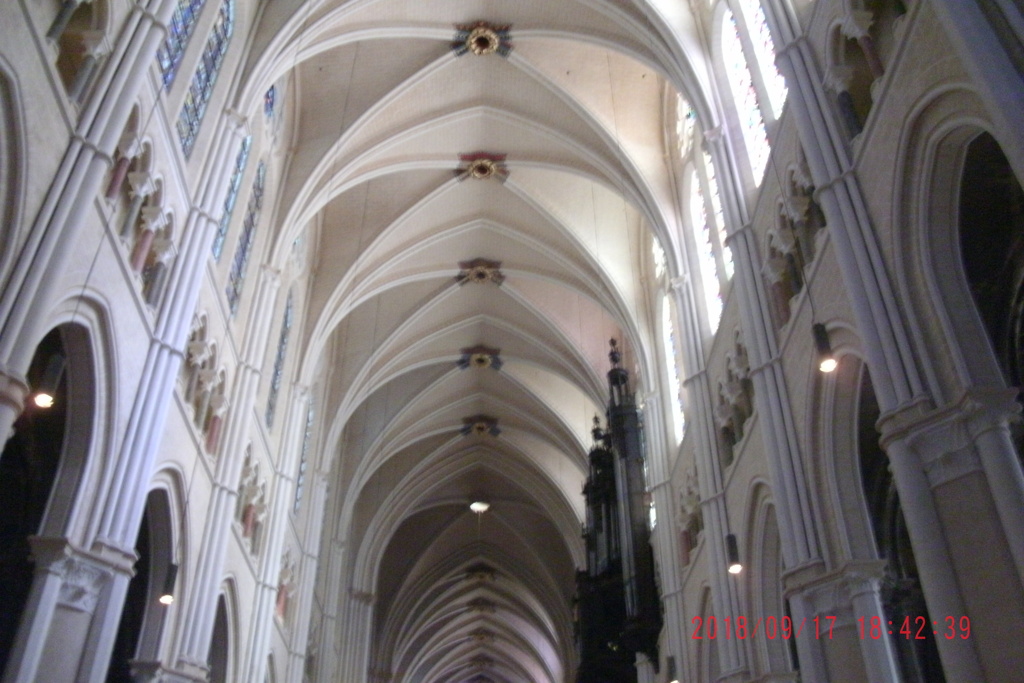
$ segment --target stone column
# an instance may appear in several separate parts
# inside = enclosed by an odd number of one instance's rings
[[[96,680],[96,663],[93,651],[102,635],[102,629],[96,622],[98,616],[109,616],[112,602],[122,600],[132,573],[129,564],[116,558],[106,558],[89,553],[71,545],[63,538],[32,537],[30,541],[36,569],[32,588],[24,614],[23,622],[11,652],[4,681],[10,683],[25,681],[79,681]],[[104,672],[108,662],[104,660],[102,664]]]
[[[265,549],[260,562],[254,619],[249,630],[250,651],[244,670],[244,680],[263,680],[266,674],[266,655],[274,617],[278,586],[278,576],[283,545],[294,494],[294,474],[297,468],[308,408],[308,387],[298,386],[292,390],[287,419],[283,427],[278,451],[279,457],[274,469],[271,502]],[[294,617],[289,624],[297,623]]]
[[[235,408],[234,419],[228,422],[222,456],[218,458],[215,487],[200,543],[199,555],[204,560],[198,565],[191,592],[182,608],[181,621],[188,626],[177,649],[177,667],[185,674],[183,680],[203,680],[222,579],[223,558],[230,539],[230,529],[236,506],[237,491],[255,398],[258,392],[261,362],[266,349],[269,320],[262,312],[271,309],[279,286],[279,272],[266,266],[260,270],[254,304],[251,308],[243,349],[230,401]],[[203,255],[208,254],[209,241],[204,241]],[[267,553],[265,546],[260,552]]]
[[[880,79],[884,74],[884,69],[869,31],[873,21],[873,13],[868,10],[852,10],[844,17],[841,24],[842,33],[847,37],[856,40],[867,62],[874,79]]]
[[[166,216],[161,206],[148,206],[141,210],[142,225],[141,233],[135,243],[132,253],[130,263],[132,270],[136,273],[141,273],[146,262],[156,234],[160,230],[166,225]]]
[[[137,223],[145,201],[155,190],[152,176],[147,172],[133,172],[128,175],[128,179],[131,189],[132,202],[120,230],[120,237],[124,240],[129,240]]]
[[[845,65],[831,65],[825,73],[825,85],[836,95],[837,103],[843,123],[850,138],[854,138],[862,132],[863,124],[855,108],[852,96],[848,90],[854,74],[852,67]]]
[[[131,163],[141,152],[141,142],[136,133],[125,133],[121,138],[117,146],[119,158],[111,174],[105,194],[106,199],[110,200],[116,197],[126,179]]]
[[[294,624],[285,681],[302,681],[305,671],[306,656],[309,638],[310,624],[313,614],[312,605],[314,593],[317,567],[319,560],[319,550],[327,490],[327,480],[323,473],[317,472],[314,476],[307,504],[308,514],[303,541],[303,550],[298,587],[298,598],[294,616]]]
[[[664,411],[661,405],[659,392],[655,391],[644,397],[643,408],[647,435],[648,487],[658,515],[657,524],[651,535],[651,543],[658,559],[659,583],[663,608],[666,650],[661,656],[673,656],[680,660],[682,656],[681,644],[685,642],[682,624],[684,620],[681,586],[682,568],[680,564],[679,537],[674,532],[674,496],[670,473],[676,457],[677,448],[670,446],[673,438],[667,437],[675,431],[664,424]],[[666,390],[663,395],[671,396],[673,392]]]
[[[901,683],[901,676],[880,595],[880,584],[886,563],[882,561],[851,563],[832,572],[812,578],[798,573],[788,573],[784,580],[788,589],[799,594],[793,599],[803,606],[799,613],[794,610],[793,632],[802,629],[800,640],[815,640],[817,645],[809,650],[814,658],[809,668],[801,657],[801,676],[808,680],[827,680],[833,683],[859,683],[864,680],[873,683]],[[880,620],[883,630],[880,638],[870,638],[870,626],[872,618]],[[861,617],[863,621],[865,637],[861,638]]]
[[[81,38],[85,56],[73,82],[68,92],[69,99],[76,103],[80,103],[95,74],[99,62],[110,50],[109,45],[103,31],[93,30],[83,32]]]
[[[63,34],[69,23],[75,11],[84,0],[64,0],[58,13],[48,30],[46,36],[48,40],[55,41],[59,39]]]
[[[991,588],[987,563],[983,568],[964,554],[970,552],[965,537],[945,531],[921,459],[896,425],[914,415],[925,415],[932,409],[907,330],[895,299],[893,286],[883,262],[865,202],[843,140],[824,103],[813,50],[804,38],[793,38],[799,31],[789,31],[778,61],[790,85],[790,108],[797,120],[800,137],[829,228],[834,252],[852,305],[883,416],[883,438],[907,523],[929,609],[944,617],[970,613],[974,621],[1004,622],[1011,612],[974,601],[972,611],[966,611],[964,594]],[[937,640],[947,680],[986,680],[986,673],[999,679],[1014,676],[995,661],[1019,658],[1012,670],[1021,671],[1020,650],[979,652],[978,645],[999,640],[968,640]],[[990,497],[985,489],[971,491],[972,504],[979,505],[986,520],[990,520]],[[1019,593],[1020,581],[1014,576],[1011,594]],[[960,545],[955,553],[950,541]],[[793,17],[790,26],[799,25]]]
[[[672,282],[681,323],[681,335],[685,340],[682,346],[686,355],[685,366],[689,375],[684,381],[694,417],[688,428],[695,433],[696,441],[698,482],[704,523],[713,609],[716,619],[720,621],[729,618],[731,624],[736,624],[736,617],[742,614],[739,595],[734,577],[727,572],[726,534],[730,533],[722,481],[720,449],[714,421],[713,394],[704,364],[704,345],[696,312],[700,310],[695,301],[695,294],[688,278],[675,278]],[[738,639],[718,640],[718,651],[723,681],[741,680],[745,675],[749,667],[744,646]]]

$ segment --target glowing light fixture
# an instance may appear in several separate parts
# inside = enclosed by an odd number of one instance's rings
[[[178,565],[172,563],[168,567],[167,573],[165,577],[164,586],[158,601],[163,605],[168,606],[174,603],[174,590],[178,569]]]
[[[65,362],[64,356],[58,353],[49,358],[37,391],[32,401],[39,407],[46,409],[51,408],[54,404],[54,398],[64,370]]]
[[[815,344],[819,359],[819,370],[824,373],[829,373],[834,371],[838,367],[838,362],[834,356],[831,346],[827,329],[823,323],[815,323],[812,328]]]
[[[728,571],[732,574],[738,574],[742,572],[743,566],[740,561],[739,556],[737,540],[735,535],[731,533],[726,535],[726,540],[728,564]]]
[[[490,506],[489,502],[481,501],[475,501],[470,504],[471,511],[479,515],[480,515],[489,510]]]

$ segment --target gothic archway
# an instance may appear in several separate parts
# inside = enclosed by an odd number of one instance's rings
[[[968,284],[992,346],[998,364],[1009,387],[1021,387],[1024,382],[1024,192],[998,142],[988,132],[982,132],[967,145],[960,185],[960,196],[958,220],[961,255]],[[1024,444],[1024,430],[1018,429],[1014,436],[1019,454]]]
[[[221,594],[218,599],[217,608],[211,640],[208,659],[209,673],[209,683],[226,683],[231,679],[229,675],[230,656],[230,634],[228,610],[225,595]]]
[[[63,534],[87,455],[92,413],[93,373],[86,330],[76,325],[64,325],[50,331],[39,344],[26,376],[32,390],[25,409],[15,422],[13,432],[0,455],[0,558],[0,670],[7,666],[33,583],[35,569],[29,541],[32,536],[59,536]]]
[[[135,565],[135,574],[129,584],[120,620],[107,678],[108,683],[131,683],[136,680],[138,666],[155,669],[159,662],[159,647],[165,618],[169,605],[161,604],[159,600],[164,588],[174,588],[165,584],[173,561],[173,540],[168,496],[166,491],[158,489],[149,493],[135,546],[139,558]]]
[[[945,680],[934,635],[930,627],[923,629],[924,640],[917,640],[919,629],[918,617],[923,617],[926,627],[930,622],[907,526],[890,469],[888,457],[879,442],[879,435],[875,426],[880,416],[880,409],[866,366],[861,373],[857,427],[857,439],[860,462],[861,480],[878,556],[886,561],[881,595],[886,618],[892,626],[882,624],[883,631],[890,631],[904,683],[944,683]],[[913,637],[909,638],[899,632],[906,625],[912,629]]]

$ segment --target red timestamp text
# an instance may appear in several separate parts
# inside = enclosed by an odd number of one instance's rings
[[[819,639],[824,638],[832,640],[836,616],[817,616],[811,619],[805,618],[798,622],[787,616],[780,617],[770,616],[753,620],[741,616],[718,619],[714,616],[696,616],[690,621],[694,628],[691,634],[691,639],[714,639],[718,638],[743,640],[749,638],[763,637],[772,640],[778,638],[784,640],[799,637],[806,630],[807,634]]]
[[[859,636],[861,640],[868,639],[878,639],[885,635],[892,635],[910,640],[926,640],[929,634],[936,638],[941,637],[950,640],[958,638],[966,640],[970,637],[971,629],[970,618],[966,616],[957,617],[949,616],[940,621],[921,616],[912,617],[907,616],[902,619],[884,621],[879,615],[868,618],[862,617],[857,618]]]

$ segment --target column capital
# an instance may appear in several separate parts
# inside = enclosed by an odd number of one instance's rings
[[[141,172],[132,172],[128,174],[128,181],[134,197],[147,197],[155,191],[154,177],[148,172],[143,171]]]
[[[842,33],[847,37],[853,39],[858,39],[867,36],[870,28],[874,21],[874,17],[871,11],[862,9],[849,11],[841,20],[840,25]]]
[[[117,145],[117,150],[122,157],[131,159],[139,155],[142,150],[141,140],[136,132],[126,132],[121,137]]]
[[[854,71],[853,67],[846,65],[829,65],[825,71],[823,84],[829,89],[836,93],[848,91],[848,89],[853,77]]]

